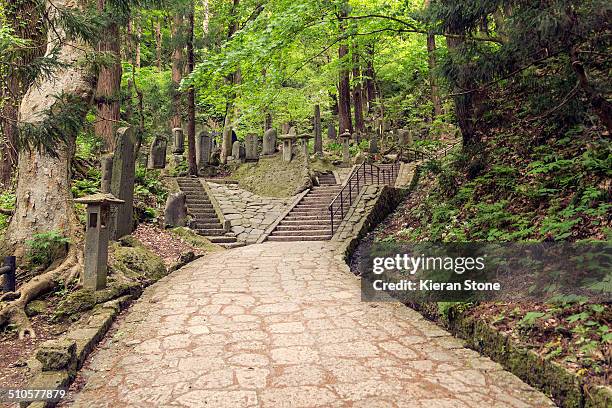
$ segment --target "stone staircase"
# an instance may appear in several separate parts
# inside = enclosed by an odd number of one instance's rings
[[[335,176],[331,173],[327,173],[319,176],[319,186],[314,186],[287,215],[278,225],[268,237],[267,241],[313,241],[330,240],[332,236],[331,229],[331,223],[328,208],[329,204],[340,191],[342,186],[336,183]],[[340,217],[338,215],[334,222],[340,222]]]
[[[226,247],[234,247],[237,243],[236,237],[231,234],[226,233],[217,216],[213,206],[206,192],[197,178],[189,177],[181,177],[177,179],[180,190],[186,194],[186,200],[188,212],[194,219],[192,227],[198,234],[203,236],[213,243],[219,244]]]

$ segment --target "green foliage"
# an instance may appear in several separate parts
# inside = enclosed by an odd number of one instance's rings
[[[159,203],[163,202],[167,199],[168,192],[161,180],[161,172],[158,170],[150,170],[143,166],[137,163],[135,175],[135,196],[142,199],[145,199],[149,196],[154,196]]]
[[[9,191],[5,191],[0,194],[0,208],[9,210],[13,210],[15,205],[15,194]],[[5,230],[8,226],[8,216],[0,213],[0,233]]]
[[[59,232],[57,231],[50,231],[48,232],[34,234],[32,239],[26,241],[26,246],[27,248],[25,258],[27,263],[32,267],[48,268],[53,262],[65,253],[66,247],[69,244],[70,240]]]

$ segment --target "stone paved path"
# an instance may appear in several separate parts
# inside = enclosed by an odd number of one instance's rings
[[[330,242],[267,243],[213,254],[195,262],[152,286],[133,307],[113,338],[96,353],[83,371],[86,386],[76,397],[73,407],[133,407],[174,406],[228,408],[253,407],[417,407],[539,407],[552,405],[548,399],[490,360],[462,347],[460,342],[412,310],[394,303],[365,303],[360,301],[359,281],[342,262],[334,258]]]

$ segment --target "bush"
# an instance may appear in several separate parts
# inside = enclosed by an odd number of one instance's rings
[[[26,241],[27,250],[26,255],[26,262],[32,267],[38,267],[47,268],[57,259],[64,254],[65,254],[67,245],[70,242],[69,239],[57,231],[50,231],[43,233],[35,234],[31,240]]]

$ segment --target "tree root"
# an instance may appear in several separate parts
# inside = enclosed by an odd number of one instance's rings
[[[64,281],[66,284],[73,279],[79,273],[83,263],[83,257],[82,252],[71,246],[67,256],[61,264],[57,267],[47,271],[40,275],[33,278],[21,286],[18,291],[5,294],[1,300],[5,300],[14,299],[0,310],[0,327],[9,324],[13,324],[19,329],[19,339],[23,339],[27,335],[34,339],[36,335],[25,312],[25,308],[29,302],[46,293],[56,288],[60,281]],[[14,297],[18,294],[17,298]]]

